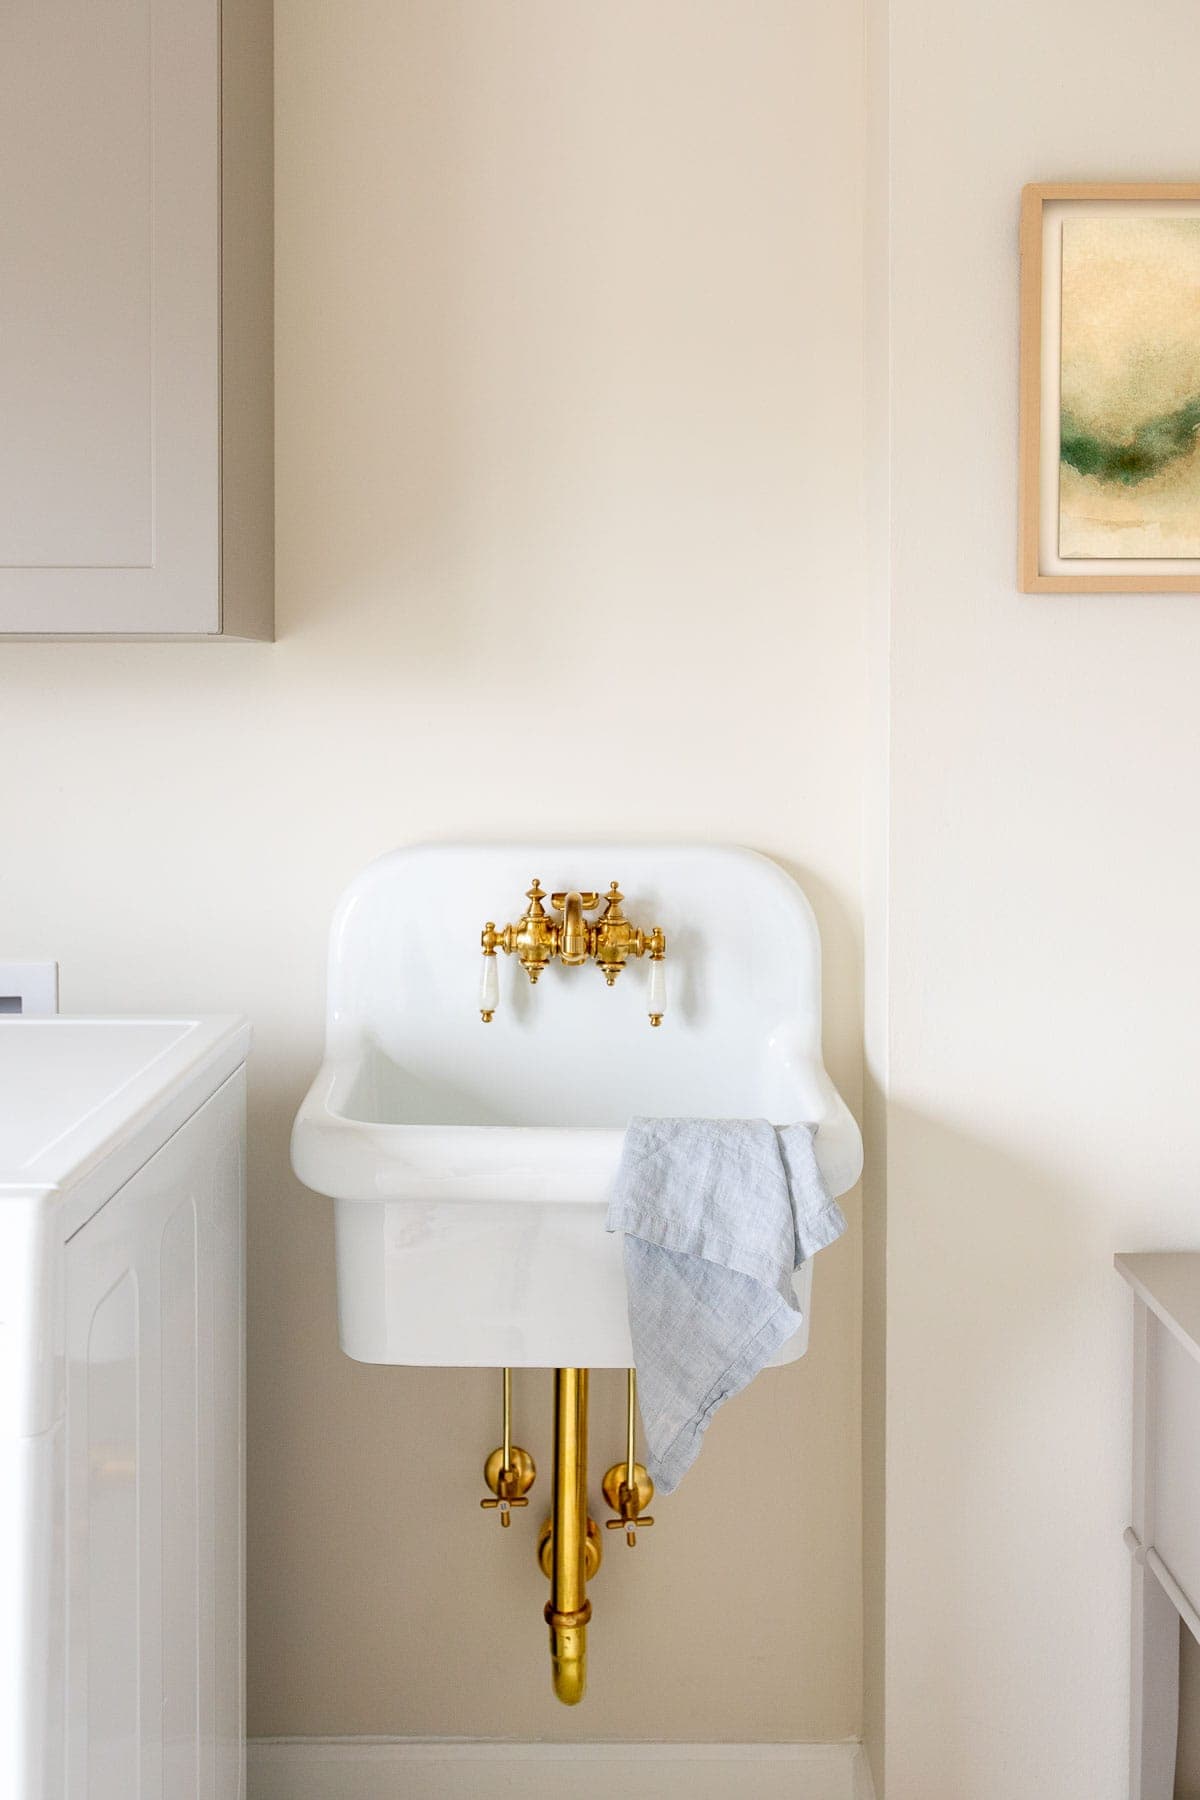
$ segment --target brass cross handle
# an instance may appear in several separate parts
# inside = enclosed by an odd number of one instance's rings
[[[628,1546],[636,1547],[638,1530],[654,1526],[654,1517],[643,1513],[641,1509],[653,1499],[654,1485],[645,1468],[639,1463],[634,1464],[634,1484],[632,1489],[627,1480],[627,1464],[623,1461],[606,1471],[602,1484],[602,1489],[609,1503],[619,1515],[605,1522],[608,1530],[624,1530]]]

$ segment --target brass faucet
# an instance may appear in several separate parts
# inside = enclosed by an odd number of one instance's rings
[[[612,986],[629,959],[648,955],[651,965],[648,1012],[652,1026],[660,1026],[665,1008],[665,987],[662,966],[666,949],[665,935],[658,925],[645,932],[626,918],[622,909],[623,896],[616,881],[611,882],[602,916],[592,923],[584,916],[600,906],[600,892],[572,890],[552,893],[548,898],[557,918],[549,916],[543,903],[547,895],[536,877],[527,893],[528,906],[516,922],[497,929],[493,920],[486,923],[481,936],[484,966],[480,1011],[484,1022],[492,1021],[498,1000],[496,951],[501,948],[507,955],[516,954],[531,983],[536,983],[547,964],[556,958],[565,966],[577,966],[593,959],[601,970],[608,985]]]

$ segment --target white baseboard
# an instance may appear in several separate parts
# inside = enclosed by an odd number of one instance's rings
[[[563,1800],[609,1800],[617,1792],[627,1800],[790,1800],[873,1800],[865,1754],[858,1744],[524,1744],[492,1742],[349,1739],[252,1739],[248,1747],[248,1800],[482,1800]]]

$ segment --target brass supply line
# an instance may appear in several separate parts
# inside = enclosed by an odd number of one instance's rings
[[[550,1553],[550,1598],[544,1610],[549,1629],[553,1691],[560,1702],[572,1706],[582,1701],[586,1684],[586,1630],[592,1607],[587,1597],[585,1560],[588,1534],[587,1487],[587,1440],[588,1370],[562,1367],[554,1372],[554,1459]]]

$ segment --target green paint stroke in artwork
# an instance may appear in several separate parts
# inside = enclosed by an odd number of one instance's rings
[[[1064,463],[1103,482],[1135,486],[1159,473],[1169,464],[1192,451],[1200,425],[1200,397],[1175,410],[1164,413],[1140,426],[1125,443],[1088,433],[1064,411],[1061,422],[1061,458]]]

